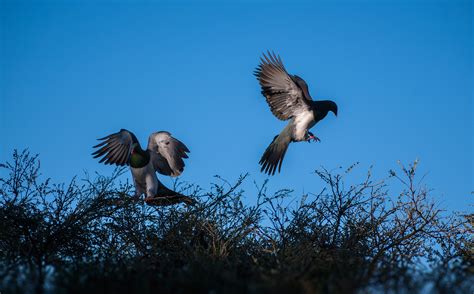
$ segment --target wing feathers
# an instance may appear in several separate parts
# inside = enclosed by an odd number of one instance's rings
[[[262,93],[265,97],[272,112],[278,119],[286,120],[309,108],[309,105],[302,90],[299,85],[295,83],[291,77],[287,72],[280,57],[275,54],[268,51],[268,56],[265,54],[260,58],[261,62],[254,72],[254,74],[258,79],[262,89]]]
[[[94,158],[102,158],[98,161],[101,163],[108,164],[115,164],[121,166],[129,164],[130,151],[133,144],[138,142],[134,134],[124,129],[123,129],[118,132],[104,137],[99,139],[101,142],[92,148],[100,148],[92,153]]]
[[[180,141],[173,137],[168,132],[163,131],[152,133],[149,138],[148,149],[152,155],[152,159],[155,170],[164,175],[177,176],[184,170],[185,164],[182,158],[188,158],[189,149]]]

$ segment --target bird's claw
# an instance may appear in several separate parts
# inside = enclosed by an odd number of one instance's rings
[[[308,136],[307,142],[310,143],[312,139],[315,142],[321,142],[321,141],[318,137],[311,133],[309,133]]]

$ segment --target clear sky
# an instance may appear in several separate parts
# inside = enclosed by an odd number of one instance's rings
[[[295,194],[320,191],[321,183],[312,172],[321,165],[329,169],[360,162],[361,173],[373,164],[375,177],[386,177],[389,169],[397,167],[397,160],[407,163],[420,158],[420,173],[427,173],[426,182],[447,209],[466,210],[473,199],[473,121],[472,28],[473,10],[471,1],[383,1],[245,2],[229,4],[209,3],[106,2],[23,2],[1,1],[0,85],[1,161],[10,159],[13,148],[27,148],[40,155],[43,174],[61,182],[86,171],[110,174],[113,168],[99,164],[90,154],[97,138],[125,128],[134,132],[145,148],[149,133],[165,129],[187,144],[191,151],[182,180],[208,187],[216,173],[231,181],[248,171],[251,175],[246,187],[253,193],[253,182],[262,183],[267,177],[259,172],[258,161],[266,147],[285,124],[272,115],[252,73],[263,51],[270,49],[280,54],[289,72],[305,78],[314,99],[333,99],[339,106],[338,118],[330,114],[312,130],[323,142],[291,144],[283,164],[282,173],[271,178],[270,191],[286,188],[295,188]],[[169,186],[170,178],[160,177]]]

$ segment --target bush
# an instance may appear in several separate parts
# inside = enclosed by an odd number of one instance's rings
[[[79,181],[75,178],[68,185],[54,185],[49,179],[41,180],[38,157],[26,151],[14,152],[12,161],[0,165],[7,176],[0,179],[0,263],[1,291],[16,293],[35,292],[81,293],[88,292],[199,292],[236,293],[297,292],[301,293],[410,292],[422,291],[471,293],[474,282],[472,227],[474,217],[442,213],[430,197],[430,191],[422,184],[415,184],[417,162],[407,168],[401,165],[400,172],[390,171],[389,179],[374,181],[370,172],[359,184],[347,186],[347,178],[355,166],[334,172],[323,169],[315,172],[315,178],[326,185],[319,193],[302,195],[296,204],[288,204],[292,190],[282,190],[272,195],[267,195],[267,181],[256,190],[255,204],[247,204],[241,185],[249,177],[245,174],[232,184],[218,177],[211,190],[207,192],[194,185],[176,184],[176,189],[199,201],[195,206],[150,207],[131,198],[132,186],[116,181],[123,170],[117,170],[109,177],[99,175]],[[387,186],[394,179],[403,185],[401,191],[395,195]]]

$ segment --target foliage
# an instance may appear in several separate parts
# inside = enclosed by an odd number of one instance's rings
[[[347,185],[352,169],[332,171],[322,169],[315,172],[315,180],[323,181],[324,187],[318,194],[307,194],[299,197],[296,204],[287,204],[293,193],[285,189],[268,196],[266,182],[244,201],[244,191],[240,188],[248,175],[244,175],[232,184],[217,176],[215,185],[207,192],[194,185],[177,184],[175,188],[199,201],[193,206],[149,207],[129,196],[133,187],[116,182],[122,170],[116,170],[110,177],[100,176],[83,180],[74,179],[67,185],[52,184],[49,179],[42,180],[38,158],[26,151],[14,152],[12,161],[0,165],[7,176],[0,178],[0,290],[13,293],[36,292],[81,293],[88,292],[226,292],[298,292],[302,293],[403,292],[449,292],[471,293],[473,282],[473,215],[445,215],[430,198],[430,190],[416,180],[417,161],[408,167],[401,166],[399,173],[391,171],[388,179],[374,181],[370,173],[357,185]],[[388,183],[402,183],[399,194],[389,190]],[[249,205],[250,199],[256,199],[255,204]]]

